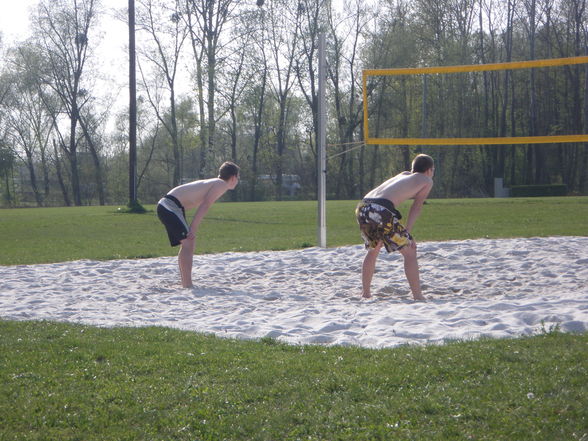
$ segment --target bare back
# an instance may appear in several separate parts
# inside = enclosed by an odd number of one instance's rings
[[[168,194],[177,198],[182,204],[186,210],[192,209],[202,204],[207,195],[219,193],[220,191],[225,190],[227,186],[226,182],[219,178],[212,178],[210,179],[200,180],[187,183],[173,188]]]
[[[397,207],[405,201],[409,199],[420,197],[424,200],[428,195],[433,183],[431,178],[422,173],[413,173],[406,171],[391,178],[369,192],[365,196],[365,198],[384,198],[389,200]]]

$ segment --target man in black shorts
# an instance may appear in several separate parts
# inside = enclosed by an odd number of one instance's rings
[[[157,215],[166,228],[171,246],[181,245],[178,257],[178,261],[182,285],[185,289],[193,287],[191,274],[197,233],[200,223],[212,204],[228,190],[233,190],[239,182],[239,167],[231,162],[225,162],[220,166],[218,178],[193,181],[176,187],[171,190],[157,203]],[[185,211],[198,207],[194,217],[189,225],[186,219]]]

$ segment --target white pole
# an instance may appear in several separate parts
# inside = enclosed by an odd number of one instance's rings
[[[318,44],[319,68],[318,91],[318,151],[318,188],[318,218],[317,239],[319,247],[326,248],[326,147],[326,116],[325,93],[326,71],[325,42],[325,34],[320,32]]]

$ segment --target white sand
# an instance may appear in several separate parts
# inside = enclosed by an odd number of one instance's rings
[[[403,272],[401,255],[382,252],[373,281],[373,299],[360,300],[360,268],[365,251],[362,246],[277,252],[235,253],[195,256],[193,276],[197,288],[180,289],[176,258],[105,261],[79,261],[42,265],[0,266],[0,318],[15,320],[55,320],[102,326],[165,326],[238,338],[273,337],[286,342],[355,345],[378,348],[410,343],[435,343],[455,339],[470,339],[485,336],[501,338],[535,334],[557,326],[564,332],[585,332],[588,328],[588,237],[553,237],[525,239],[435,242],[419,244],[419,257],[424,293],[430,300],[425,303],[413,303]]]

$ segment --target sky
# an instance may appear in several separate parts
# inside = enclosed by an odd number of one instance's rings
[[[4,48],[13,44],[18,41],[22,41],[31,35],[30,17],[31,11],[39,2],[39,0],[0,0],[0,32]],[[113,72],[120,72],[119,67],[127,60],[126,47],[128,43],[128,31],[126,25],[113,17],[111,12],[101,17],[101,41],[97,51],[102,67],[115,67],[115,69],[107,69]],[[101,0],[104,9],[109,12],[114,8],[126,7],[128,3],[124,0]]]
[[[28,10],[30,6],[34,3],[32,0],[20,0],[16,1],[12,0],[0,0],[0,31],[3,35],[3,39],[5,38],[10,41],[26,36],[29,31],[28,20],[29,13]]]
[[[111,12],[113,8],[126,8],[128,4],[127,0],[100,0],[103,7],[107,12],[100,20],[100,43],[96,51],[97,67],[101,73],[96,80],[97,91],[104,91],[116,103],[113,109],[125,106],[128,102],[126,89],[128,82],[128,55],[127,51],[128,39],[128,29],[126,24],[114,18]],[[39,4],[39,0],[0,0],[0,31],[3,50],[17,42],[26,40],[31,34],[30,17],[32,8]]]
[[[101,8],[106,13],[100,15],[98,30],[100,41],[95,50],[92,79],[93,83],[92,89],[95,94],[110,104],[110,111],[112,115],[128,107],[128,28],[126,23],[114,17],[114,10],[127,10],[129,0],[100,0]],[[0,63],[2,63],[2,55],[5,50],[17,42],[26,40],[31,34],[30,17],[32,9],[39,4],[39,0],[0,0],[0,32],[2,36],[0,50]],[[192,94],[192,84],[187,66],[183,64],[178,73],[176,88],[176,94]],[[111,117],[108,125],[109,129],[113,127],[114,121]],[[137,46],[141,41],[140,33],[137,33]],[[139,75],[137,71],[137,80],[139,83]]]
[[[128,30],[125,24],[112,17],[112,8],[127,8],[127,0],[100,0],[107,14],[101,17],[100,37],[101,41],[97,51],[103,67],[114,67],[120,65],[127,60],[126,47],[128,43]],[[0,31],[4,48],[13,44],[18,41],[22,41],[31,35],[30,17],[32,9],[38,4],[40,0],[0,0]],[[118,66],[116,70],[108,69],[115,72],[119,71]]]
[[[31,8],[38,4],[38,0],[0,0],[0,31],[3,35],[3,39],[9,43],[18,40],[24,39],[30,35],[30,24],[29,19]],[[102,5],[106,8],[122,7],[126,7],[127,3],[126,0],[101,0]],[[121,28],[125,26],[121,23],[116,23],[116,28]],[[110,19],[113,21],[108,25],[114,25],[114,19]]]

